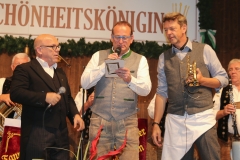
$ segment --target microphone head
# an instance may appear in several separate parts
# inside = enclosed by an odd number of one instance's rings
[[[65,93],[66,92],[66,88],[62,86],[62,87],[59,88],[59,94]]]
[[[121,52],[121,47],[120,46],[116,48],[115,51],[118,55],[119,56]]]

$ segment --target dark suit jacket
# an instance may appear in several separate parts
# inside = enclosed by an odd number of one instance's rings
[[[14,72],[10,92],[10,97],[12,101],[22,104],[21,130],[21,144],[20,153],[21,159],[24,159],[26,150],[26,147],[31,129],[35,125],[42,126],[43,120],[43,114],[45,110],[48,105],[45,101],[47,92],[58,92],[58,89],[54,86],[52,78],[47,74],[39,63],[36,59],[35,59],[30,62],[17,66]],[[79,114],[75,103],[71,95],[70,90],[66,76],[62,69],[57,68],[55,72],[60,82],[60,84],[66,88],[66,92],[63,94],[61,94],[62,98],[64,101],[64,105],[61,105],[61,108],[53,106],[45,112],[45,116],[44,121],[45,127],[57,128],[60,126],[55,124],[61,124],[61,127],[67,127],[66,120],[66,116],[68,116],[70,121],[73,122],[73,117],[75,114]]]

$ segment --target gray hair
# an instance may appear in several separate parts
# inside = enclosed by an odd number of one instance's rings
[[[30,61],[30,56],[29,58],[28,54],[24,53],[17,53],[17,55],[16,53],[12,59],[12,65],[13,63],[16,58],[28,58],[28,61]]]
[[[235,59],[237,58],[233,59],[229,62],[228,67],[229,69],[230,64],[235,63],[240,63],[240,59]]]

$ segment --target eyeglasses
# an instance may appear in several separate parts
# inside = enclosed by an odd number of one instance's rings
[[[49,47],[53,49],[55,52],[58,48],[60,51],[61,47],[60,45],[56,46],[57,45],[47,46],[43,45],[39,47]]]
[[[112,38],[116,41],[120,41],[121,38],[123,40],[121,41],[126,41],[132,37],[133,36],[124,36],[112,35]]]

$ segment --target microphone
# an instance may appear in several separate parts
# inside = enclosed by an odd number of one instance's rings
[[[116,48],[115,51],[118,55],[119,56],[121,52],[121,47],[120,46]]]
[[[62,86],[62,87],[59,88],[59,90],[57,94],[61,94],[66,92],[66,88]],[[50,103],[47,107],[47,109],[51,107],[51,105]]]

